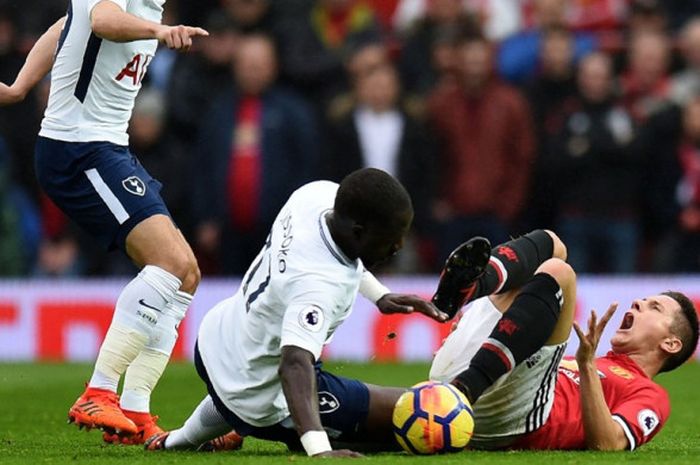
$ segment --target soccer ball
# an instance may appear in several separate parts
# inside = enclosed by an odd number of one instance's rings
[[[458,451],[466,447],[472,435],[474,427],[473,413],[469,401],[458,389],[449,384],[434,382],[424,382],[414,386],[400,396],[395,406],[393,414],[393,423],[396,440],[407,452],[414,454],[432,454]]]

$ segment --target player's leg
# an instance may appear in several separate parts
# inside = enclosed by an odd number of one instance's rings
[[[537,273],[523,285],[510,306],[497,323],[489,336],[470,361],[469,367],[457,376],[453,382],[465,393],[472,403],[497,380],[549,342],[559,341],[563,336],[566,326],[570,329],[576,290],[575,275],[572,268],[562,260],[550,259],[537,268]]]
[[[461,253],[466,255],[468,259],[452,264],[449,258],[432,301],[442,310],[453,316],[464,305],[483,296],[505,294],[520,287],[535,271],[539,265],[549,258],[558,258],[566,261],[567,251],[565,245],[554,232],[547,230],[535,230],[525,235],[492,248],[487,262],[482,264],[480,255],[468,252],[467,248],[473,239],[458,247],[450,258]],[[466,280],[460,276],[477,276],[477,278]],[[473,269],[471,274],[466,271]],[[482,269],[483,273],[476,273]]]
[[[150,329],[149,336],[139,354],[135,357],[126,370],[120,406],[124,412],[138,427],[138,434],[120,441],[132,444],[139,444],[149,437],[161,431],[150,413],[150,395],[166,367],[178,336],[177,328],[184,317],[200,278],[199,271],[193,253],[179,231],[168,216],[158,214],[145,219],[130,231],[125,240],[127,253],[136,263],[145,264],[143,272],[157,271],[156,277],[166,273],[178,280],[180,284],[177,288],[169,290],[164,299],[153,304],[145,300],[138,299],[138,303],[145,302],[157,312],[155,322]],[[106,436],[104,440],[113,441],[120,439]],[[133,307],[144,312],[143,305]]]
[[[177,338],[177,327],[184,317],[200,278],[198,267],[191,250],[172,221],[159,193],[160,183],[154,180],[128,151],[113,150],[91,162],[94,167],[85,172],[91,184],[112,215],[98,224],[87,223],[86,228],[104,232],[112,246],[123,249],[142,270],[123,290],[118,298],[112,322],[100,350],[93,375],[86,391],[81,399],[96,393],[115,392],[121,375],[126,372],[123,395],[120,405],[122,412],[136,427],[136,443],[142,442],[145,435],[159,430],[150,414],[150,394],[165,368]],[[70,414],[79,422],[86,412],[76,402]],[[110,430],[116,428],[131,434],[131,429],[111,427],[108,418],[96,425]],[[112,441],[117,439],[106,435],[104,439]]]
[[[217,409],[212,398],[208,395],[199,404],[181,427],[169,432],[158,433],[147,438],[146,449],[151,450],[167,449],[180,450],[191,450],[201,448],[202,445],[225,435],[231,431],[231,427]],[[242,438],[236,434],[236,444],[230,444],[228,449],[239,448],[242,443]]]

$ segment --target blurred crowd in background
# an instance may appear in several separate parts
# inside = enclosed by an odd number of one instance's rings
[[[204,26],[211,34],[182,56],[162,48],[150,65],[130,126],[130,149],[163,185],[162,196],[197,254],[204,275],[241,275],[261,246],[276,213],[293,190],[312,179],[339,180],[362,166],[376,166],[397,176],[411,192],[416,213],[413,229],[401,255],[383,271],[398,273],[434,273],[452,248],[472,235],[484,235],[496,243],[540,226],[556,230],[568,245],[569,260],[579,273],[697,272],[700,265],[700,0],[167,0],[164,23]],[[38,189],[33,172],[33,150],[49,87],[48,79],[22,104],[0,109],[0,276],[88,276],[133,273],[133,267],[118,253],[106,254],[69,221]],[[11,83],[37,37],[66,10],[67,0],[0,0],[0,80]]]

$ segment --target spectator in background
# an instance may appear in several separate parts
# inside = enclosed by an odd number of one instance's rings
[[[195,243],[200,265],[205,272],[216,272],[216,264],[211,263],[211,257],[221,257],[220,270],[226,274],[242,274],[260,249],[264,237],[279,209],[293,190],[312,179],[318,162],[318,140],[312,113],[305,103],[295,95],[276,86],[277,64],[273,41],[266,35],[250,35],[239,39],[234,67],[235,87],[217,96],[210,109],[204,112],[192,180],[194,195],[194,214],[196,218]]]
[[[693,0],[663,0],[662,5],[667,13],[670,27],[674,31],[679,31],[685,26],[690,18],[700,15],[700,2]]]
[[[650,221],[658,238],[658,246],[654,255],[653,271],[661,273],[678,272],[697,272],[700,266],[700,95],[695,95],[681,108],[674,107],[653,117],[645,131],[645,144],[651,159],[646,188],[651,192],[649,200],[649,211]]]
[[[231,82],[231,69],[237,45],[238,33],[232,21],[221,11],[215,11],[209,15],[204,26],[210,34],[205,41],[198,42],[198,49],[193,53],[181,54],[174,67],[167,92],[167,123],[169,134],[188,153],[193,153],[200,122],[206,109],[210,107],[215,97],[229,87]]]
[[[500,48],[498,59],[498,69],[501,76],[514,83],[523,84],[535,75],[538,65],[538,58],[544,31],[552,27],[567,28],[566,13],[567,3],[563,0],[533,0],[533,14],[534,22],[533,26],[522,31],[503,41]],[[597,43],[595,36],[585,32],[576,32],[574,36],[574,55],[577,59],[596,49]]]
[[[667,37],[661,33],[647,31],[638,33],[631,37],[628,52],[628,69],[621,77],[620,82],[624,104],[637,123],[642,124],[652,115],[668,106],[670,99],[671,84],[669,75],[670,53],[670,45]]]
[[[578,72],[578,84],[579,96],[566,104],[559,129],[550,144],[546,166],[559,181],[559,189],[549,194],[559,197],[560,210],[557,230],[568,247],[568,260],[580,273],[601,272],[630,273],[635,270],[639,240],[640,178],[644,161],[639,152],[633,149],[634,129],[632,116],[615,100],[612,62],[606,54],[594,53],[582,59]]]
[[[400,180],[407,189],[413,201],[415,214],[413,227],[420,237],[426,237],[429,230],[430,206],[433,195],[432,189],[434,180],[432,174],[434,165],[433,148],[425,127],[411,106],[401,101],[401,90],[397,72],[392,65],[385,63],[358,76],[355,80],[352,105],[337,112],[331,120],[327,148],[324,152],[323,171],[322,178],[339,182],[348,174],[360,168],[371,167],[382,169]],[[401,263],[406,267],[402,271],[413,271],[426,268],[416,263]]]
[[[445,11],[459,8],[460,12],[467,12],[476,17],[487,38],[493,41],[499,41],[519,30],[521,21],[520,5],[523,0],[401,0],[397,7],[393,22],[396,29],[401,33],[405,33],[432,10],[439,8]]]
[[[687,22],[680,34],[680,49],[683,55],[685,64],[685,68],[672,77],[670,94],[673,101],[677,104],[683,106],[700,93],[700,17],[695,17]]]
[[[440,144],[439,167],[440,190],[439,199],[434,208],[434,216],[437,222],[437,239],[439,258],[445,259],[454,245],[473,235],[485,235],[495,244],[508,239],[511,226],[521,212],[528,183],[535,150],[534,130],[526,101],[516,89],[500,82],[493,76],[491,44],[481,35],[472,35],[461,38],[459,48],[460,83],[447,83],[436,89],[429,99],[428,106],[429,116]]]
[[[405,37],[399,65],[403,84],[407,92],[420,95],[424,95],[428,93],[436,86],[443,74],[450,72],[453,66],[454,42],[460,34],[478,30],[478,26],[474,18],[469,16],[464,8],[462,0],[432,0],[427,2],[425,14],[409,31]]]
[[[174,138],[166,136],[165,129],[165,109],[166,103],[165,96],[156,89],[144,88],[137,96],[129,126],[129,135],[130,149],[153,176],[165,186],[161,194],[179,228],[187,236],[191,231],[189,202],[192,180],[188,174],[195,160],[191,152],[185,151],[181,145]]]
[[[312,102],[316,104],[320,114],[334,96],[345,91],[348,87],[344,66],[344,53],[355,44],[380,37],[380,28],[369,3],[359,0],[316,0],[311,10],[300,15],[291,15],[286,18],[281,18],[278,29],[282,77],[299,90]]]
[[[27,268],[27,264],[22,252],[21,241],[20,213],[11,200],[11,180],[9,166],[9,155],[6,144],[0,137],[0,264],[0,276],[19,276],[26,272]]]
[[[11,157],[9,161],[10,173],[10,178],[30,190],[35,195],[38,191],[34,170],[34,148],[36,137],[43,112],[43,108],[37,113],[36,108],[35,92],[30,92],[24,100],[9,107],[0,107],[0,135],[8,146],[8,152]],[[19,13],[10,8],[0,5],[0,82],[12,82],[25,61],[25,54],[20,51],[20,38],[17,28]]]
[[[645,32],[653,32],[665,35],[668,23],[668,19],[663,4],[663,0],[632,0],[627,19],[627,30],[629,37],[638,33]]]
[[[271,0],[220,0],[224,11],[240,31],[245,33],[258,32],[262,32],[271,33],[273,28],[272,22],[271,5]]]
[[[537,137],[537,157],[534,164],[533,177],[537,182],[531,182],[526,221],[534,227],[554,228],[554,218],[556,211],[556,196],[552,196],[553,184],[556,180],[546,165],[544,153],[552,131],[556,129],[556,118],[560,113],[562,104],[576,94],[576,90],[573,34],[565,28],[554,26],[544,31],[541,45],[538,74],[527,86],[526,91],[530,104]]]

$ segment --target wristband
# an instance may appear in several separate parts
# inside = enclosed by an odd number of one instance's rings
[[[362,276],[359,290],[362,295],[373,303],[375,303],[385,295],[391,292],[389,289],[376,279],[376,277],[366,270]]]
[[[321,453],[330,451],[332,450],[327,433],[324,431],[308,431],[300,437],[301,443],[308,455],[309,456],[313,456]]]

